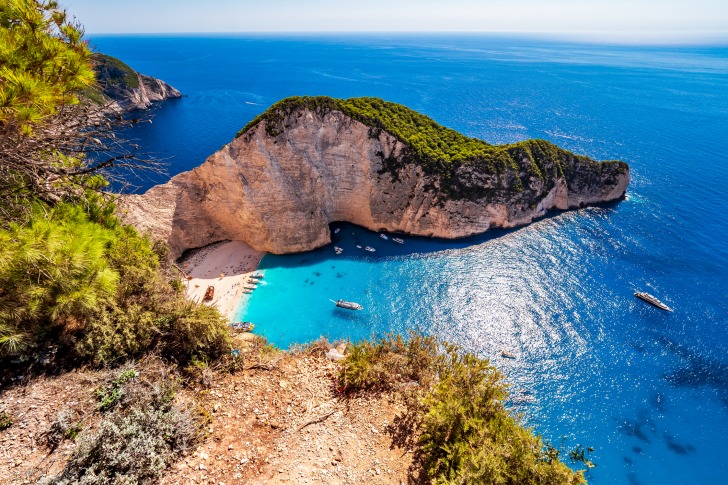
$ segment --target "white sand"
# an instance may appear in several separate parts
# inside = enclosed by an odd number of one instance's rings
[[[254,273],[261,259],[265,253],[254,250],[244,242],[238,241],[216,243],[199,250],[182,262],[179,266],[191,279],[183,279],[183,283],[187,286],[187,297],[194,301],[201,302],[208,286],[214,286],[214,298],[206,304],[215,305],[226,318],[232,319],[242,297],[248,295],[243,293],[244,286],[248,283],[250,274]]]

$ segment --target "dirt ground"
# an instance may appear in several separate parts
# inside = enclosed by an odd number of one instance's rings
[[[52,377],[38,377],[27,383],[18,384],[0,391],[0,413],[4,412],[9,414],[13,421],[12,426],[0,432],[0,484],[15,484],[34,483],[44,475],[57,473],[61,470],[75,448],[74,441],[63,441],[53,450],[43,442],[45,435],[60,413],[65,413],[74,421],[84,421],[84,427],[93,426],[98,420],[98,416],[94,415],[97,405],[94,390],[107,380],[110,374],[108,371],[89,371],[79,370]]]
[[[313,483],[336,484],[396,484],[413,483],[408,474],[412,460],[412,453],[393,444],[391,425],[403,406],[394,395],[345,396],[336,391],[337,364],[322,356],[274,352],[264,357],[245,357],[245,369],[234,373],[209,371],[202,382],[182,391],[198,401],[207,419],[206,436],[201,445],[167,469],[160,484],[284,484]],[[97,421],[94,390],[114,375],[112,371],[86,371],[80,370],[53,377],[37,378],[26,384],[13,386],[0,391],[0,412],[7,411],[13,418],[13,425],[0,433],[0,484],[35,483],[38,479],[61,470],[76,446],[72,440],[64,440],[53,450],[43,443],[43,435],[61,410],[83,421],[84,430],[92,429]]]
[[[211,388],[202,393],[206,409],[212,409],[208,440],[194,452],[171,468],[162,480],[163,484],[197,483],[232,484],[236,483],[273,484],[322,483],[327,484],[393,484],[408,483],[408,469],[412,461],[412,454],[394,445],[387,429],[403,406],[391,395],[372,397],[344,397],[335,390],[336,364],[324,358],[282,354],[274,358],[272,370],[249,370],[215,380]]]

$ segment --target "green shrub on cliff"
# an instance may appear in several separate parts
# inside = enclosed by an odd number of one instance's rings
[[[514,485],[532,483],[555,485],[573,485],[585,483],[583,473],[573,471],[559,460],[557,451],[542,442],[540,437],[521,425],[510,414],[504,404],[508,392],[500,373],[485,360],[447,344],[438,344],[434,338],[415,334],[406,340],[399,336],[389,337],[376,342],[361,341],[350,348],[342,364],[339,379],[345,391],[378,390],[403,390],[408,413],[395,419],[395,434],[410,440],[415,436],[417,447],[416,455],[423,472],[436,484],[483,484]]]
[[[188,302],[178,288],[171,285],[160,262],[160,253],[148,239],[141,237],[130,227],[120,225],[113,215],[113,205],[100,202],[85,206],[65,202],[50,206],[37,201],[27,221],[9,223],[6,229],[0,228],[0,358],[30,355],[49,345],[58,346],[67,354],[86,361],[105,363],[135,355],[156,347],[167,356],[183,362],[200,355],[215,356],[227,350],[227,324],[215,309]]]
[[[409,148],[409,152],[404,154],[403,158],[421,165],[427,172],[437,174],[447,179],[454,178],[456,169],[464,164],[476,165],[490,173],[499,174],[511,169],[518,173],[520,161],[527,160],[526,174],[543,179],[562,171],[563,161],[569,158],[577,159],[583,163],[593,164],[598,163],[586,157],[581,157],[560,148],[545,140],[529,140],[509,145],[491,145],[480,139],[468,137],[454,130],[441,126],[430,118],[402,105],[370,97],[339,99],[324,96],[310,97],[288,97],[277,102],[246,125],[238,134],[239,137],[261,122],[265,122],[268,135],[275,136],[281,132],[285,118],[298,109],[306,109],[323,114],[333,111],[339,111],[369,127],[371,136],[378,136],[382,130],[395,136]],[[556,166],[550,170],[546,167],[552,164]],[[388,154],[382,154],[382,158],[387,158]]]

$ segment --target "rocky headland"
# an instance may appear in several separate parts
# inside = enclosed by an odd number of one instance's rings
[[[137,72],[119,59],[104,54],[97,53],[93,54],[93,63],[97,81],[97,86],[85,92],[86,97],[98,104],[112,104],[111,108],[122,111],[129,111],[149,108],[152,103],[182,96],[178,90],[163,81]]]
[[[194,170],[174,176],[169,182],[152,188],[144,194],[126,196],[121,202],[125,221],[169,244],[173,255],[222,240],[242,240],[257,250],[279,254],[306,251],[331,243],[330,222],[347,221],[373,230],[446,238],[458,238],[484,232],[493,227],[507,228],[527,224],[552,209],[564,210],[621,199],[625,194],[630,174],[628,165],[620,161],[598,161],[571,153],[543,140],[531,140],[509,145],[494,146],[443,127],[429,118],[403,106],[373,98],[334,99],[326,97],[300,97],[281,100],[246,126],[236,138]]]

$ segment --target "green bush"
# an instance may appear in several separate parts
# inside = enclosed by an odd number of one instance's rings
[[[434,338],[414,333],[406,340],[399,336],[388,337],[375,342],[364,341],[352,346],[341,366],[339,378],[347,391],[403,389],[407,412],[395,420],[394,433],[408,443],[419,433],[417,456],[425,475],[437,484],[525,484],[529,483],[569,485],[585,483],[583,472],[574,472],[558,459],[558,451],[542,442],[532,431],[521,426],[508,412],[504,405],[508,393],[501,375],[488,361],[448,344],[438,344]],[[402,384],[415,383],[413,387]]]
[[[60,204],[51,209],[39,206],[33,210],[30,220],[26,224],[11,223],[6,230],[0,230],[0,354],[15,354],[36,345],[54,331],[67,327],[77,328],[84,325],[97,308],[113,300],[119,276],[105,257],[115,235],[113,229],[92,222],[80,207],[69,204]]]
[[[113,215],[113,205],[99,202],[82,206],[63,202],[52,207],[38,203],[27,221],[10,223],[0,231],[0,357],[29,355],[46,344],[64,345],[66,355],[99,364],[127,358],[155,348],[171,359],[184,363],[196,355],[216,357],[229,348],[227,323],[216,309],[187,301],[179,288],[170,284],[162,248],[154,246],[149,239],[140,236],[130,227],[120,225]]]
[[[440,347],[435,338],[412,332],[408,339],[395,335],[373,342],[365,340],[350,346],[341,365],[340,376],[340,385],[349,392],[363,390],[390,390],[396,388],[398,384],[404,384],[413,382],[422,383],[430,382],[442,364],[442,356],[439,352]]]
[[[13,422],[12,418],[7,412],[3,411],[4,412],[0,412],[0,431],[4,430],[12,426]]]
[[[501,375],[487,361],[470,354],[451,351],[439,381],[430,392],[422,398],[426,411],[422,419],[420,441],[424,470],[435,484],[522,484],[527,483],[552,484],[584,484],[583,472],[574,472],[547,451],[539,437],[520,425],[507,411],[503,404],[507,394]]]
[[[108,385],[100,387],[96,391],[96,397],[99,403],[98,408],[102,412],[110,409],[117,405],[121,397],[123,386],[133,379],[137,377],[137,372],[133,369],[128,369],[123,371],[113,380]]]

